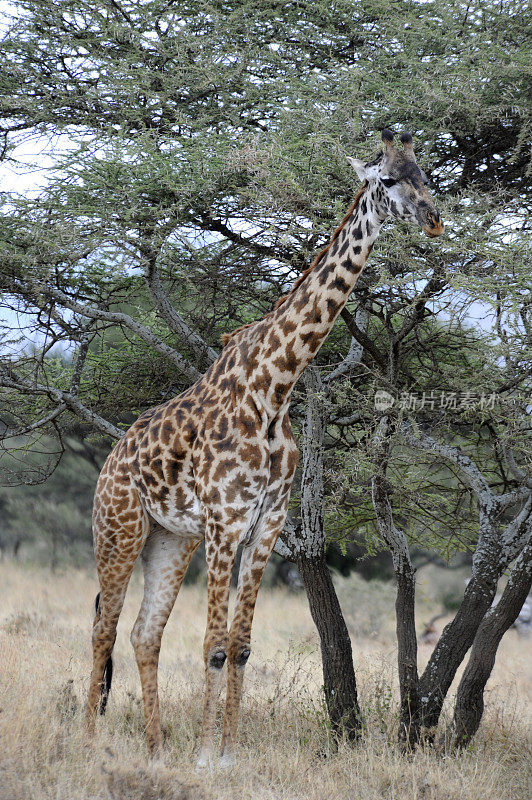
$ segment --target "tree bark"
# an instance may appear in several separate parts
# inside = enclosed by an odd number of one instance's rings
[[[400,714],[398,738],[407,748],[413,748],[419,740],[421,727],[421,707],[417,661],[417,639],[415,625],[415,569],[412,564],[406,534],[395,525],[386,476],[386,472],[391,442],[391,423],[388,415],[383,415],[376,430],[373,440],[375,458],[377,470],[372,479],[372,499],[380,534],[390,550],[392,557],[397,589],[396,602],[396,628],[398,647],[398,672],[400,687]]]
[[[475,462],[458,447],[438,442],[430,436],[419,431],[414,435],[409,425],[403,425],[402,434],[409,445],[437,455],[455,464],[477,498],[479,517],[479,537],[473,560],[472,578],[467,587],[460,607],[454,619],[445,628],[433,652],[419,683],[422,724],[427,729],[435,728],[438,722],[445,697],[460,665],[473,643],[485,616],[491,606],[496,593],[497,583],[504,570],[528,542],[532,501],[529,487],[525,485],[503,495],[495,495]],[[502,534],[500,530],[500,519],[503,511],[524,501],[524,505]],[[520,482],[525,482],[526,475],[512,462],[510,454],[510,467]]]
[[[358,740],[361,731],[362,719],[358,701],[356,681],[353,664],[351,642],[329,569],[326,564],[325,553],[323,549],[320,554],[311,558],[301,554],[297,562],[307,594],[311,614],[320,637],[325,698],[332,728],[336,736],[340,738],[345,735],[350,741]]]
[[[302,432],[301,527],[285,529],[284,544],[289,555],[298,565],[307,595],[311,613],[320,637],[325,697],[332,729],[338,738],[345,736],[352,741],[358,738],[362,725],[349,635],[325,557],[323,461],[324,440],[328,414],[327,404],[325,399],[326,391],[317,368],[311,364],[302,376],[308,393]]]
[[[422,726],[427,729],[434,728],[438,723],[445,698],[458,669],[474,640],[480,625],[495,596],[499,575],[498,560],[494,560],[490,569],[480,570],[478,577],[473,577],[466,588],[462,602],[454,618],[444,629],[429,661],[420,679],[419,690],[421,701]]]
[[[515,621],[530,591],[532,583],[532,544],[528,543],[522,551],[513,568],[507,585],[498,604],[487,613],[478,630],[473,644],[469,662],[460,682],[458,690],[453,723],[453,743],[455,747],[463,747],[467,745],[478,729],[484,710],[484,690],[493,668],[498,647],[504,634]]]
[[[400,741],[409,748],[413,748],[419,742],[421,723],[420,713],[421,709],[419,690],[419,681],[417,665],[417,639],[415,625],[415,570],[410,563],[404,565],[402,571],[396,571],[397,590],[396,603],[396,628],[398,647],[398,671],[400,687],[400,715],[398,736]]]

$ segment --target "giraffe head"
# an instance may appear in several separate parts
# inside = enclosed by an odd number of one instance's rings
[[[427,236],[434,237],[443,234],[444,226],[439,213],[427,189],[428,178],[417,164],[412,144],[412,134],[405,132],[401,134],[402,148],[395,148],[393,140],[395,135],[386,128],[382,133],[384,149],[374,160],[366,164],[359,159],[347,158],[361,179],[366,181],[372,192],[377,213],[383,219],[388,216],[418,223]]]

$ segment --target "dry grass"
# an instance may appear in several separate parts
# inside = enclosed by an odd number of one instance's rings
[[[349,580],[338,585],[354,641],[355,662],[369,733],[358,749],[342,747],[336,753],[331,750],[319,689],[321,677],[316,636],[304,597],[264,590],[259,596],[240,732],[241,749],[238,769],[196,776],[193,761],[200,725],[202,690],[201,647],[205,616],[205,597],[201,586],[183,588],[163,641],[160,672],[161,698],[166,737],[164,759],[149,765],[145,755],[138,677],[128,637],[140,602],[141,585],[136,575],[128,595],[115,650],[115,680],[107,718],[99,721],[97,741],[88,746],[83,734],[82,712],[89,671],[91,610],[96,580],[81,571],[62,576],[5,563],[0,565],[2,604],[0,612],[0,800],[101,800],[187,800],[217,798],[344,800],[524,800],[530,796],[526,723],[532,703],[531,642],[520,641],[513,631],[506,635],[488,691],[486,717],[472,749],[458,757],[442,756],[423,748],[411,758],[401,757],[394,743],[395,715],[395,684],[392,605],[393,591]],[[429,648],[422,648],[421,659],[428,658]]]

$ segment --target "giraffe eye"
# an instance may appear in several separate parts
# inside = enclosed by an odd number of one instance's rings
[[[398,182],[394,179],[389,177],[385,177],[381,178],[382,183],[387,187],[390,187],[396,184]]]

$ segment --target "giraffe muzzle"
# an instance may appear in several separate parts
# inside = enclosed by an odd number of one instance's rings
[[[440,236],[444,231],[444,225],[438,212],[428,212],[426,220],[426,224],[422,225],[422,229],[426,235],[432,238]]]

